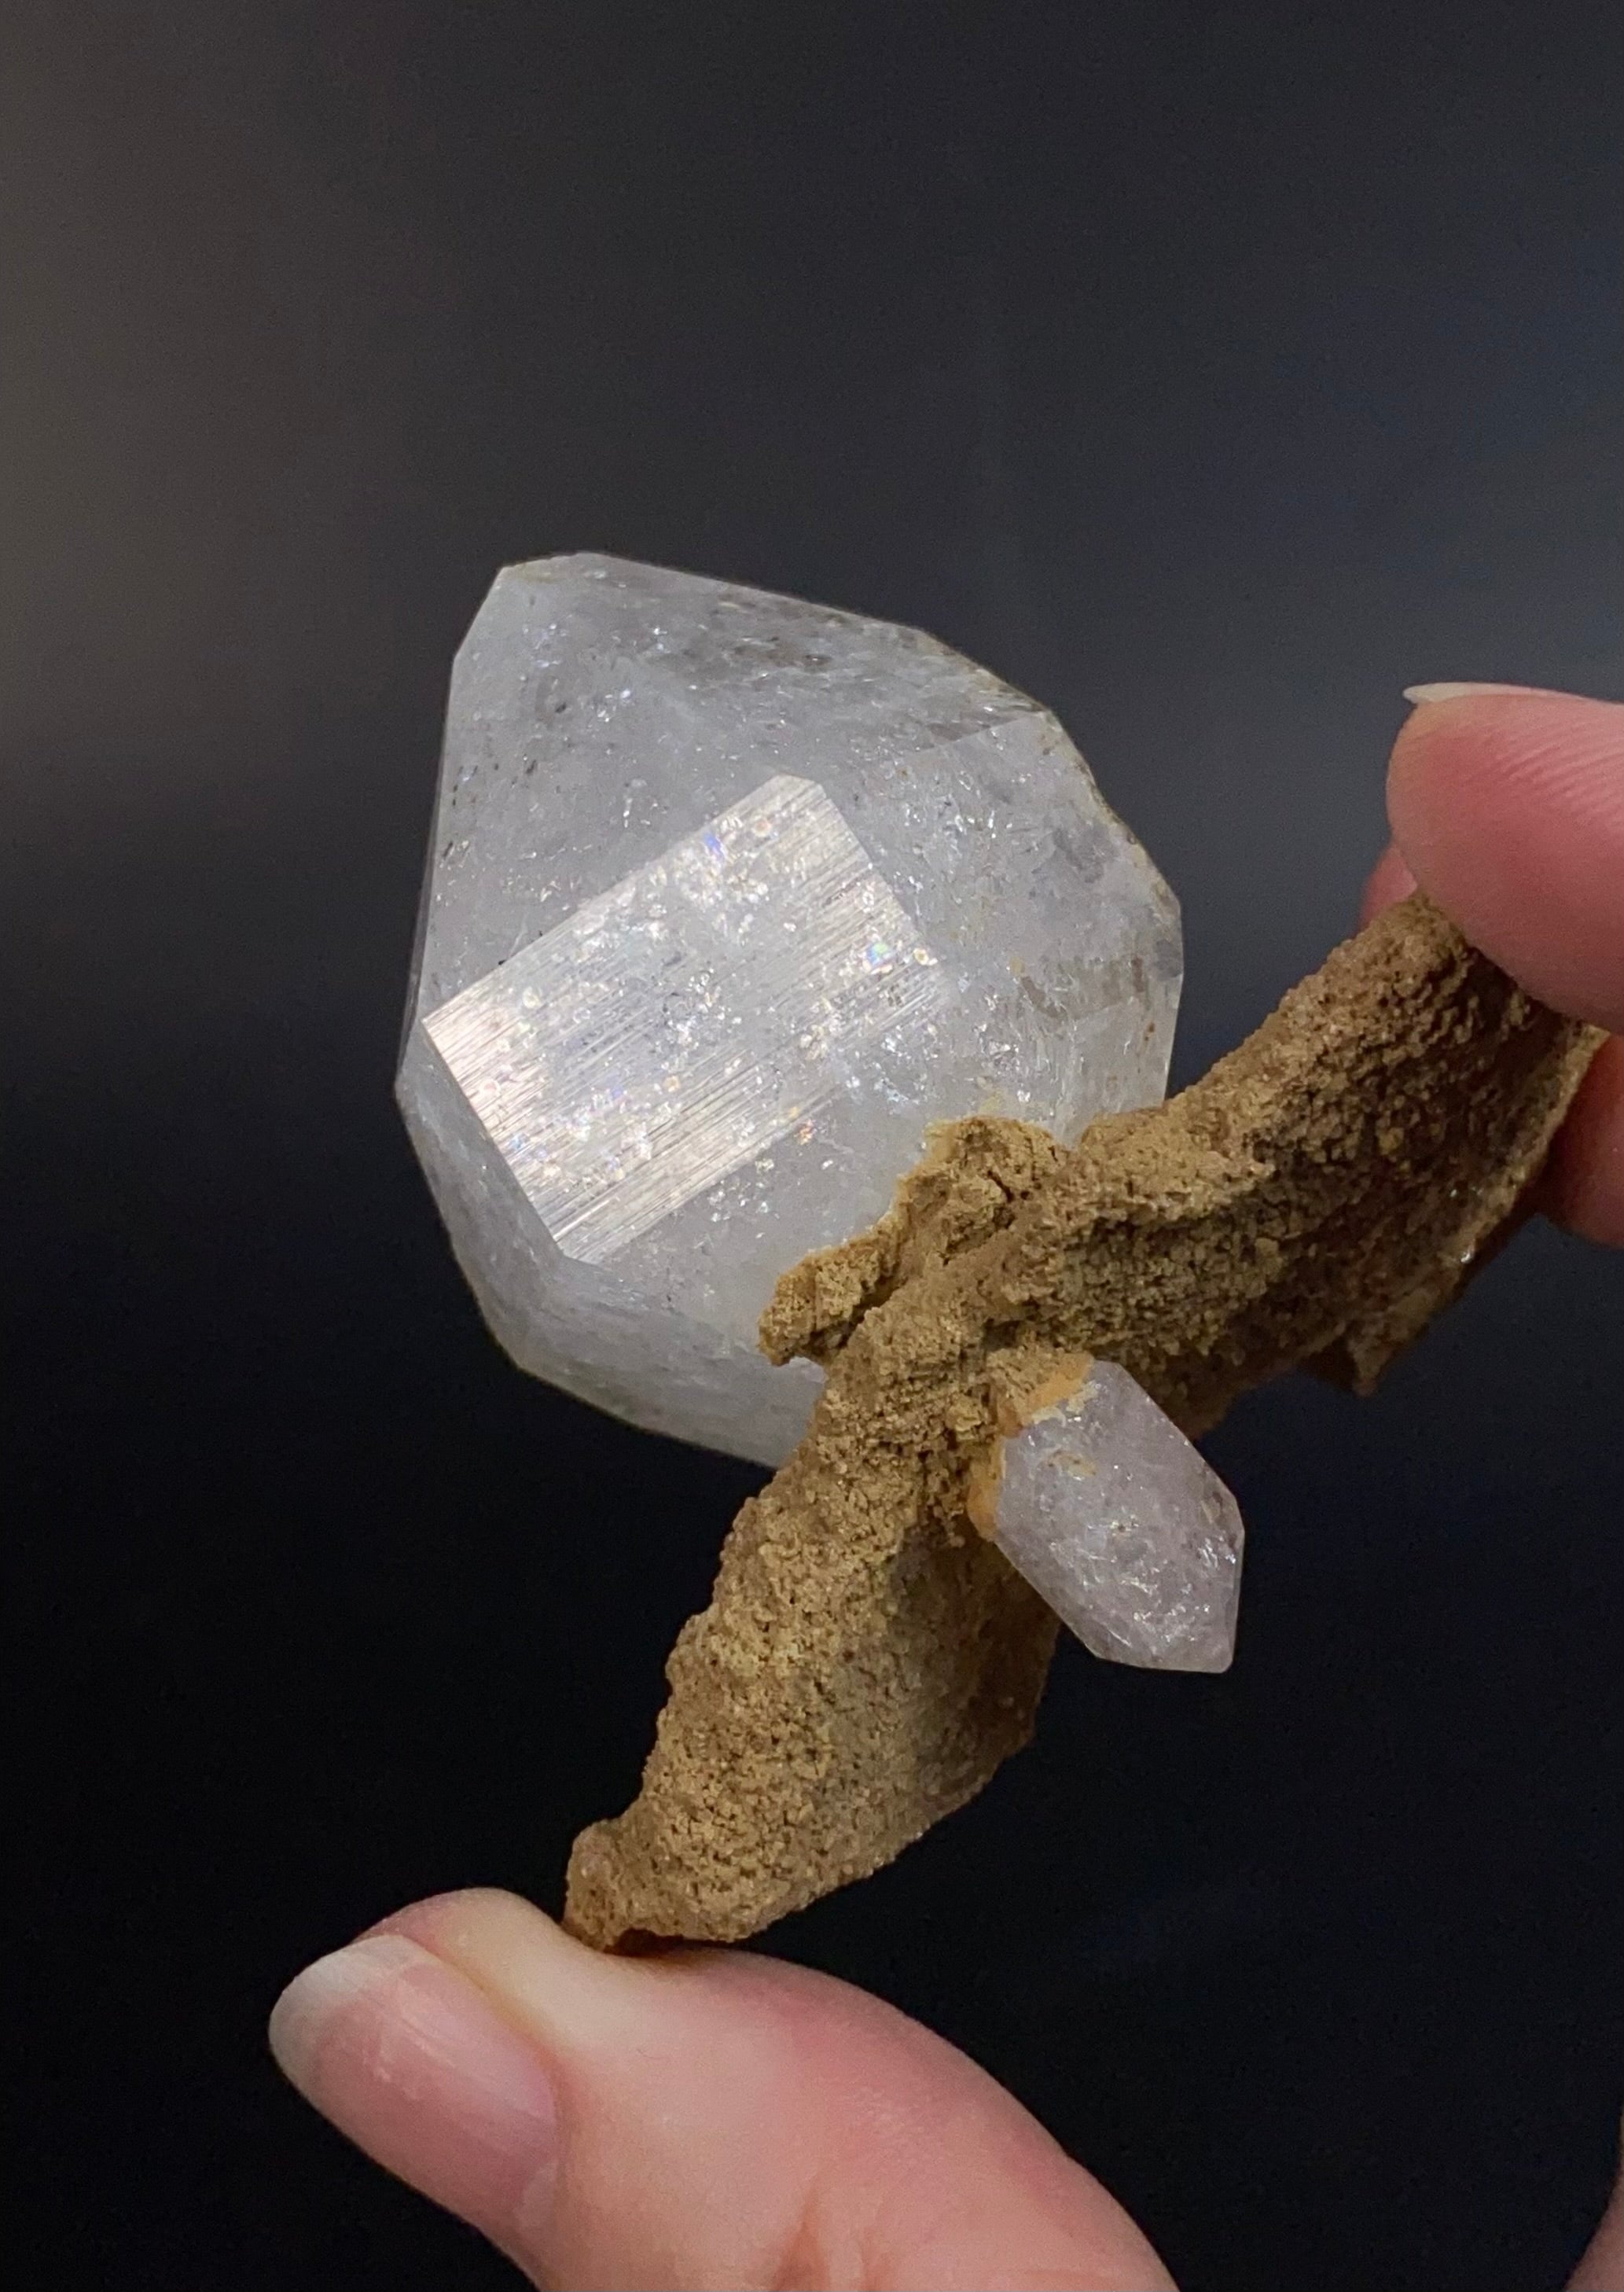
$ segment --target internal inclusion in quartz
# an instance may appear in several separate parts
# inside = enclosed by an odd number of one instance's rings
[[[800,1438],[821,1375],[804,1360],[774,1369],[756,1347],[758,1317],[788,1267],[873,1223],[936,1123],[982,1112],[1023,1118],[1071,1141],[1096,1114],[1156,1102],[1163,1093],[1181,971],[1177,905],[1051,714],[921,633],[710,579],[592,556],[511,567],[499,577],[456,659],[398,1090],[407,1124],[459,1259],[494,1332],[525,1368],[638,1424],[773,1464]]]
[[[1090,1650],[1107,1659],[1144,1667],[1208,1672],[1226,1670],[1234,1657],[1244,1533],[1236,1499],[1189,1441],[1128,1372],[1113,1362],[1096,1361],[1073,1393],[1041,1410],[1001,1444],[993,1540]]]

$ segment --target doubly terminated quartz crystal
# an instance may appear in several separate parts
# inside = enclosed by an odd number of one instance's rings
[[[1199,1453],[1130,1375],[1117,1364],[1097,1360],[1074,1394],[1040,1413],[1003,1442],[993,1540],[1096,1656],[1143,1667],[1219,1673],[1234,1659],[1244,1529],[1234,1497]]]
[[[1163,1091],[1181,969],[1176,904],[1050,714],[922,634],[725,583],[599,557],[573,555],[502,571],[457,656],[398,1086],[401,1105],[458,1255],[495,1334],[524,1368],[640,1425],[772,1463],[800,1436],[820,1374],[804,1361],[775,1370],[756,1350],[756,1322],[777,1278],[809,1250],[840,1242],[881,1214],[933,1122],[983,1111],[1025,1118],[1069,1140],[1097,1113],[1154,1102]]]

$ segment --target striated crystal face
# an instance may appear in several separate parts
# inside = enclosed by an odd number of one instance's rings
[[[1003,1443],[994,1541],[1096,1656],[1142,1667],[1220,1673],[1234,1660],[1244,1530],[1234,1497],[1198,1452],[1130,1376],[1117,1364],[1098,1361],[1074,1395],[1041,1413]]]
[[[618,884],[424,1020],[427,1032],[564,1255],[588,1263],[610,1263],[650,1229],[861,1083],[862,1061],[876,1038],[920,1028],[941,1003],[941,968],[822,788],[783,775]]]
[[[461,1261],[494,1331],[525,1368],[639,1424],[773,1463],[795,1441],[819,1380],[808,1363],[773,1370],[755,1349],[755,1325],[776,1278],[808,1250],[840,1241],[880,1214],[932,1122],[981,1111],[1017,1115],[1071,1138],[1097,1112],[1154,1102],[1163,1091],[1181,969],[1176,904],[1049,714],[920,633],[696,577],[583,555],[507,569],[498,578],[457,658],[398,1086],[402,1109]]]

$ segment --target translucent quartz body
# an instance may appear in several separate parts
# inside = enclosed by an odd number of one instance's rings
[[[1096,1362],[1080,1390],[1004,1441],[994,1541],[1096,1656],[1143,1667],[1219,1673],[1234,1660],[1244,1530],[1234,1497],[1191,1443],[1127,1372],[1113,1363]]]
[[[777,1277],[808,1250],[840,1241],[880,1215],[932,1122],[984,1110],[1022,1117],[1070,1139],[1097,1113],[1153,1102],[1163,1092],[1181,970],[1177,906],[1051,715],[920,633],[716,581],[596,556],[511,567],[498,577],[456,659],[398,1090],[403,1111],[459,1258],[494,1334],[526,1368],[642,1426],[775,1463],[800,1436],[819,1376],[808,1363],[773,1370],[755,1349],[755,1324]]]

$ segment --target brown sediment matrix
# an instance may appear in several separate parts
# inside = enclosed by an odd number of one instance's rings
[[[1450,1296],[1515,1208],[1601,1037],[1532,1002],[1418,894],[1334,952],[1239,1049],[1165,1106],[1096,1121],[1073,1151],[1022,1124],[977,1119],[945,1129],[877,1228],[786,1274],[761,1324],[768,1353],[824,1361],[829,1377],[804,1441],[728,1537],[711,1604],[681,1632],[667,1667],[671,1690],[635,1804],[581,1834],[570,1862],[567,1923],[602,1948],[655,1936],[736,1941],[879,1866],[974,1794],[1030,1735],[1057,1633],[1051,1612],[967,1520],[967,1494],[1013,1414],[1083,1353],[1121,1362],[1188,1434],[1210,1427],[1241,1392],[1289,1367],[1310,1364],[1363,1391]]]

